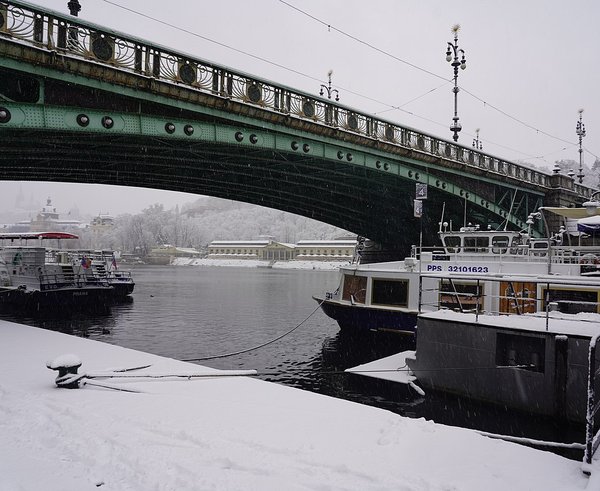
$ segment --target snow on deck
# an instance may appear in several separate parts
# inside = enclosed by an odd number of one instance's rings
[[[554,334],[575,335],[590,337],[600,333],[600,314],[590,313],[566,314],[559,312],[550,312],[547,323],[545,313],[539,313],[518,315],[514,314],[508,315],[488,315],[480,314],[477,318],[475,314],[456,312],[449,310],[440,310],[435,312],[419,314],[419,318],[439,319],[470,324],[540,332],[549,332]]]
[[[110,379],[107,383],[139,392],[123,392],[87,385],[77,389],[57,388],[53,382],[57,373],[46,368],[47,361],[71,353],[83,361],[79,374],[151,365],[131,373],[177,374],[208,370],[203,367],[85,339],[8,322],[0,321],[0,487],[1,491],[171,490],[298,490],[425,491],[448,490],[475,491],[592,489],[592,483],[581,471],[581,464],[550,453],[484,437],[473,431],[445,426],[421,419],[409,419],[387,411],[246,377],[224,377],[189,379]]]

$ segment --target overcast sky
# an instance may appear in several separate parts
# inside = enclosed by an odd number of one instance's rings
[[[581,107],[587,134],[583,141],[585,162],[591,165],[600,153],[600,70],[598,50],[600,43],[600,2],[596,0],[478,0],[432,1],[382,0],[230,0],[226,2],[170,0],[81,0],[81,18],[292,87],[317,94],[330,69],[342,103],[445,139],[451,139],[450,125],[453,116],[452,67],[445,61],[447,42],[452,40],[451,26],[460,23],[459,46],[466,52],[467,68],[459,73],[459,116],[463,129],[458,143],[471,145],[478,127],[484,151],[509,160],[526,161],[549,170],[557,159],[579,160],[576,125]],[[20,187],[25,196],[38,195],[41,206],[49,195],[60,212],[76,205],[82,212],[119,214],[138,211],[158,201],[168,208],[194,200],[194,195],[146,190],[126,190],[109,186],[24,183]],[[20,185],[0,181],[0,207],[12,207]],[[67,13],[67,0],[34,0],[36,4]]]

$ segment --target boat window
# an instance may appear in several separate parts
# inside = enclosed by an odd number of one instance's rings
[[[407,307],[408,303],[408,280],[391,280],[373,279],[372,304],[386,305],[402,307]]]
[[[510,253],[514,255],[521,255],[525,253],[526,253],[526,248],[527,246],[522,244],[521,239],[519,236],[514,236],[511,244],[511,248]]]
[[[344,285],[343,289],[342,300],[365,304],[366,295],[367,277],[363,276],[344,275]]]
[[[448,253],[453,253],[460,252],[461,239],[460,236],[448,236],[444,238],[444,245],[446,246]]]
[[[544,310],[546,307],[547,291],[548,293],[548,301],[557,303],[560,312],[572,314],[583,312],[591,312],[598,313],[598,290],[586,290],[566,289],[550,288],[549,292],[545,287],[542,291],[543,306]]]
[[[492,236],[492,252],[496,254],[504,254],[507,252],[509,244],[509,236]]]
[[[545,338],[543,337],[498,332],[496,336],[496,367],[513,367],[537,372],[544,373],[545,357]]]
[[[500,285],[499,313],[517,314],[532,313],[536,312],[537,299],[536,298],[536,284],[532,282],[502,281]]]
[[[489,236],[483,236],[481,237],[465,237],[464,242],[464,252],[477,252],[479,253],[488,252],[489,246]]]
[[[477,282],[460,282],[445,280],[441,280],[439,284],[439,304],[440,308],[446,308],[459,311],[474,311],[478,308],[481,312],[483,308],[484,285],[479,284],[479,292]]]

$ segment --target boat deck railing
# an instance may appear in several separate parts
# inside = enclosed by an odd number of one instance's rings
[[[107,286],[107,282],[92,275],[76,273],[58,273],[42,273],[39,275],[40,285],[40,289],[44,291],[62,288],[76,287],[81,288],[85,286]]]
[[[125,282],[132,281],[132,275],[130,271],[110,271],[112,272],[107,272],[107,276],[105,277],[109,280],[116,281],[121,281]]]
[[[510,261],[521,262],[525,261],[540,262],[549,262],[555,264],[579,264],[600,265],[600,246],[553,246],[549,248],[533,248],[527,245],[505,246],[492,245],[484,247],[426,247],[412,246],[411,251],[411,257],[418,259],[431,260],[481,261],[483,260],[496,262],[501,261],[506,262]]]
[[[111,251],[97,250],[46,250],[46,264],[52,264],[63,265],[67,264],[72,266],[77,270],[81,265],[82,258],[89,258],[92,264],[85,269],[80,274],[85,277],[83,281],[88,283],[97,282],[133,282],[131,271],[123,271],[117,270],[110,265],[114,259],[114,253]]]
[[[600,291],[600,278],[590,277],[557,277],[500,274],[496,275],[472,275],[449,273],[423,273],[419,279],[419,300],[418,309],[419,313],[435,311],[442,309],[449,309],[464,313],[474,313],[477,321],[480,314],[499,315],[534,313],[544,312],[547,327],[552,317],[551,313],[557,311],[566,313],[579,312],[600,313],[600,302],[581,299],[558,298],[559,293],[555,296],[551,293],[562,288],[574,290],[578,287],[585,291]],[[485,293],[484,283],[501,282],[505,284],[504,291],[499,294]],[[494,302],[487,302],[488,308],[484,310],[485,297],[497,300],[498,310],[492,310],[488,307]],[[428,303],[423,300],[425,292],[434,293],[435,301]],[[537,288],[541,284],[544,297],[537,297]]]

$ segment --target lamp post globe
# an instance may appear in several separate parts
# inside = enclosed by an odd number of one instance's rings
[[[67,4],[68,9],[69,7],[70,14],[77,17],[79,12],[80,10],[81,12],[81,6],[78,0],[70,0]]]

